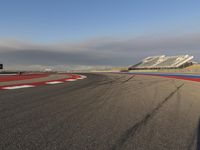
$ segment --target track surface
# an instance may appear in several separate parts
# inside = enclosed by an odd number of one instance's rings
[[[0,149],[4,150],[13,150],[17,149],[22,150],[28,149],[29,150],[66,150],[155,150],[196,150],[200,149],[200,133],[199,129],[200,105],[200,83],[166,78],[145,76],[137,76],[121,74],[87,74],[88,79],[63,84],[7,91],[0,91]]]

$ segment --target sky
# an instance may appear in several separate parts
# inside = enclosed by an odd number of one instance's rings
[[[70,68],[74,66],[86,67],[91,66],[128,66],[136,63],[147,56],[156,55],[170,55],[187,54],[194,55],[196,60],[200,62],[200,1],[196,0],[16,0],[0,0],[0,62],[4,63],[7,67],[25,67],[60,66]]]

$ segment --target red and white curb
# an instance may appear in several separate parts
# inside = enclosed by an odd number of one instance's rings
[[[76,81],[78,79],[67,79],[64,81]]]
[[[46,82],[46,84],[59,84],[64,82],[61,81],[53,81],[49,82]]]
[[[38,86],[47,85],[62,84],[60,83],[75,81],[87,78],[87,76],[82,75],[70,74],[70,77],[62,79],[57,80],[40,82],[30,83],[20,84],[14,85],[4,86],[0,86],[0,90],[13,90],[18,89],[29,88]]]
[[[24,88],[36,87],[33,85],[21,85],[17,86],[11,86],[3,87],[0,89],[7,90],[11,90]]]

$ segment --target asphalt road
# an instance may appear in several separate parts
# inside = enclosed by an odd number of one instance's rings
[[[87,74],[88,78],[84,80],[56,85],[50,85],[32,88],[13,90],[0,91],[0,149],[3,150],[64,150],[200,150],[200,127],[199,123],[200,111],[200,83],[158,77],[125,75],[117,74]]]

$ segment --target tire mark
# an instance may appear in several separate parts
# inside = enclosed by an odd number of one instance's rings
[[[47,98],[50,100],[41,104],[39,104],[31,108],[28,108],[22,111],[23,112],[27,114],[31,111],[32,111],[42,105],[45,106],[43,105],[48,105],[48,104],[53,102],[55,101],[54,98],[59,98],[60,95],[55,96],[57,97],[51,98],[53,99]],[[4,128],[0,129],[2,130],[6,130],[12,128],[21,124],[23,124],[27,122],[30,122],[32,119],[33,118],[28,118],[30,119],[26,120],[26,122],[22,121],[21,121],[16,124],[12,124],[12,126]],[[97,100],[97,98],[96,99],[92,99],[91,101],[82,102],[81,105],[81,107],[85,106],[88,106]],[[106,88],[104,88],[103,91],[98,91],[100,92],[96,94],[98,94],[97,97],[99,98],[102,96],[100,95],[104,95],[110,87]],[[71,110],[72,112],[72,110],[76,110],[78,106],[80,107],[79,105],[81,104],[79,103],[78,104],[72,107]],[[60,113],[60,110],[58,110],[58,111],[52,114],[53,115],[57,113],[57,112]],[[17,116],[19,113],[18,111],[18,113],[14,112]],[[50,117],[52,116],[48,114],[48,117]],[[9,117],[13,116],[11,115],[12,116],[7,116]],[[69,110],[69,108],[66,109]],[[46,115],[45,117],[47,117]]]
[[[184,86],[184,84],[183,84],[179,86],[165,98],[162,102],[158,104],[156,108],[155,108],[149,113],[140,121],[130,128],[126,130],[122,136],[118,139],[116,143],[111,149],[112,150],[117,150],[122,149],[122,148],[128,139],[129,139],[135,135],[137,131],[141,129],[144,125],[146,125],[148,121],[152,119],[163,106],[171,97],[173,97],[174,94],[178,92],[180,88]]]
[[[48,94],[43,94],[39,95],[39,97],[32,102],[26,101],[21,102],[19,106],[17,108],[15,104],[13,107],[5,108],[0,109],[0,114],[6,114],[4,115],[0,115],[0,120],[3,119],[8,118],[12,116],[28,110],[38,107],[38,106],[46,104],[47,102],[51,102],[55,100],[54,99],[60,97],[60,95],[62,95],[66,93],[66,89],[65,88],[61,88],[63,89],[55,90],[52,92],[48,92]],[[82,85],[77,87],[78,86],[69,87],[68,85],[68,94],[76,92],[84,89],[91,86],[94,82],[92,78],[91,81],[89,81],[86,83]],[[48,99],[50,98],[48,97],[53,97],[53,99]],[[36,93],[31,93],[31,95],[33,95]],[[16,96],[11,99],[18,97]],[[22,98],[20,99],[26,99],[24,98],[26,97]],[[29,96],[31,97],[33,96]],[[0,99],[1,101],[1,97]]]
[[[132,76],[126,80],[121,83],[126,83],[127,82],[136,76],[134,75]]]
[[[48,94],[50,95],[41,95],[37,100],[30,103],[28,102],[30,101],[25,101],[19,105],[22,105],[16,108],[16,106],[12,107],[8,109],[7,108],[0,110],[0,114],[4,114],[3,113],[6,115],[1,115],[0,118],[0,120],[11,117],[14,115],[16,115],[20,113],[28,110],[29,111],[30,109],[37,108],[39,106],[46,104],[47,102],[51,102],[55,100],[53,99],[60,97],[61,94],[65,93],[66,89],[65,88],[61,89],[57,91],[55,91],[51,93]],[[68,93],[72,92],[76,92],[82,90],[80,89],[84,89],[89,86],[90,86],[91,83],[88,83],[81,87],[77,88],[71,88],[68,92]],[[50,99],[49,97],[54,97]],[[9,113],[9,115],[6,114]],[[74,90],[71,90],[72,89]]]
[[[114,78],[114,79],[107,77],[107,80],[109,81],[98,82],[93,86],[91,86],[91,89],[94,89],[99,87],[100,86],[109,85],[112,84],[110,85],[114,84],[121,83],[119,80],[125,77]]]
[[[92,101],[88,101],[85,103],[80,103],[76,105],[71,108],[70,107],[70,111],[72,111],[72,113],[71,113],[67,116],[67,120],[69,120],[73,118],[73,116],[76,116],[77,114],[81,116],[83,116],[79,118],[83,118],[84,114],[89,112],[92,114],[91,110],[92,109],[87,107],[94,105],[92,104],[97,103],[97,107],[100,106],[101,106],[101,104],[99,105],[97,100],[102,98],[110,87],[106,87],[108,88],[103,89],[103,91],[99,91],[99,92],[96,99],[92,99]],[[54,116],[59,116],[59,119],[56,121],[59,122],[59,128],[61,128],[65,126],[66,120],[66,115],[62,115],[65,113],[62,113],[67,111],[65,110],[69,110],[69,109],[69,108],[59,111],[58,109],[58,112],[54,112],[53,114],[48,115],[48,116],[48,118],[52,118]],[[57,128],[57,124],[53,124],[50,128],[47,128],[45,134],[47,134],[51,133],[51,135],[57,135],[55,137],[51,137],[51,139],[53,138],[54,140],[52,141],[56,141],[57,138],[61,136],[56,134]],[[40,121],[44,118],[40,118],[40,119],[37,126],[34,127],[31,131],[26,133],[24,136],[24,137],[28,137],[29,136],[35,132],[37,132],[39,128],[40,129],[46,128],[46,125],[40,123]],[[22,124],[23,123],[23,124],[27,123],[26,124],[30,122],[31,123],[32,118],[30,118],[30,120],[25,121],[27,122],[22,122],[22,123],[16,124],[11,127],[4,129],[2,129],[2,131],[6,132],[11,129]],[[3,146],[9,149],[9,146],[12,144],[8,142]],[[88,121],[89,120],[91,116],[87,116],[84,120]],[[77,109],[81,111],[79,113],[77,110]],[[93,110],[94,112],[97,108]],[[43,117],[47,117],[47,116],[45,116]],[[81,110],[79,109],[82,108]],[[47,137],[49,137],[48,135]],[[23,137],[22,139],[24,139]],[[74,110],[76,111],[73,111]]]

